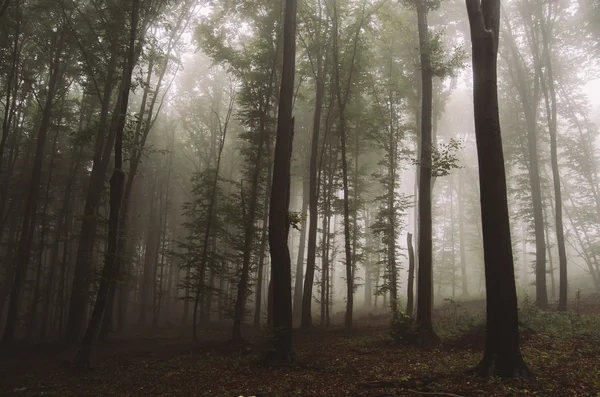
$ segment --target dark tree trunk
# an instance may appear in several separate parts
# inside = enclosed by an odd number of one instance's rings
[[[296,275],[294,287],[293,310],[294,321],[300,323],[301,319],[303,282],[304,276],[304,268],[305,250],[307,222],[303,222],[300,234],[300,239],[297,258]],[[303,219],[305,219],[307,210],[309,203],[309,195],[307,187],[308,183],[303,183],[303,197],[301,214]]]
[[[413,246],[412,237],[412,233],[407,233],[407,244],[409,256],[408,280],[407,289],[407,314],[409,317],[413,317],[414,301],[414,283],[415,261],[415,256]]]
[[[158,199],[156,196],[156,177],[151,183],[149,194],[150,205],[146,239],[141,288],[139,304],[139,309],[138,326],[144,326],[147,322],[147,317],[151,309],[151,299],[154,282],[154,270],[156,265],[156,261],[158,253],[159,226],[158,225],[159,221],[157,218]]]
[[[97,216],[96,212],[101,199],[104,186],[104,181],[108,168],[116,130],[115,125],[111,122],[108,135],[105,140],[105,135],[108,124],[109,111],[113,88],[113,83],[117,65],[118,53],[118,44],[115,39],[111,45],[111,54],[107,70],[104,87],[92,168],[86,197],[80,232],[69,306],[65,339],[66,343],[76,343],[82,335],[85,326],[89,287],[89,278],[92,262],[94,243],[96,236]],[[118,100],[115,108],[118,114],[120,107]],[[112,119],[116,122],[116,118]]]
[[[115,138],[115,158],[113,174],[110,180],[110,205],[108,239],[108,245],[105,260],[105,264],[103,268],[95,304],[88,326],[83,338],[81,346],[73,362],[76,367],[89,367],[92,348],[101,324],[105,309],[110,288],[114,286],[117,269],[116,255],[117,253],[119,213],[122,200],[125,180],[125,175],[122,169],[122,155],[123,133],[125,124],[135,58],[135,46],[139,13],[139,0],[132,0],[131,15],[131,23],[127,61],[123,71],[123,80],[120,94],[121,98],[120,102],[121,106],[118,110]]]
[[[267,187],[263,205],[263,214],[260,250],[259,255],[256,288],[255,308],[254,317],[254,327],[258,329],[260,326],[261,312],[264,277],[265,255],[266,247],[268,236],[267,237],[268,225],[269,205],[269,201],[271,189],[272,177],[272,164],[269,164],[267,176]]]
[[[468,289],[468,285],[466,265],[466,254],[464,224],[464,204],[463,185],[462,179],[459,174],[458,183],[458,206],[459,228],[459,235],[461,275],[462,293],[463,298],[469,295]]]
[[[4,111],[2,127],[2,135],[0,139],[0,178],[2,175],[2,163],[4,151],[10,128],[15,113],[16,97],[18,82],[18,64],[20,56],[19,45],[19,40],[21,25],[20,5],[21,1],[16,1],[16,19],[13,45],[12,50],[10,71],[5,82],[6,95],[4,105],[5,106]],[[3,217],[3,205],[0,209],[0,217]],[[5,0],[4,11],[8,5],[9,0]],[[2,233],[2,229],[0,227],[0,237]],[[13,97],[10,95],[14,93]],[[3,195],[7,193],[4,191]]]
[[[221,131],[218,153],[215,165],[213,183],[211,189],[211,195],[207,217],[208,215],[207,223],[203,238],[202,256],[199,271],[199,277],[195,293],[195,300],[193,316],[193,328],[192,332],[194,340],[197,340],[197,335],[196,331],[197,327],[197,323],[196,319],[197,315],[197,310],[200,299],[204,291],[204,278],[208,256],[208,246],[212,231],[212,225],[214,218],[214,210],[216,203],[219,178],[220,166],[228,125],[233,108],[234,102],[234,96],[231,96],[227,115]]]
[[[546,280],[547,275],[546,268],[546,248],[544,226],[544,219],[539,164],[537,136],[537,111],[539,99],[539,76],[534,74],[533,93],[529,88],[530,84],[525,77],[527,73],[523,64],[509,24],[508,29],[509,46],[512,53],[515,70],[517,89],[524,113],[527,131],[527,147],[528,169],[531,192],[536,250],[536,265],[535,269],[536,279],[536,305],[542,309],[548,309],[548,302]]]
[[[273,63],[269,85],[264,97],[264,101],[261,107],[261,112],[259,124],[259,132],[257,152],[252,176],[250,198],[248,213],[245,217],[243,258],[242,269],[238,286],[235,307],[234,320],[232,336],[234,342],[239,344],[243,339],[241,328],[245,318],[245,310],[250,269],[255,230],[255,221],[259,187],[259,179],[264,162],[263,158],[265,154],[265,145],[268,149],[268,140],[266,128],[267,117],[269,116],[274,79],[276,67]]]
[[[426,345],[436,342],[438,338],[433,330],[432,323],[433,292],[432,255],[432,218],[431,195],[431,182],[432,176],[431,161],[432,105],[432,77],[428,35],[427,12],[425,1],[420,1],[417,8],[421,69],[422,90],[421,123],[419,178],[418,210],[419,216],[418,258],[417,315],[416,319],[419,329],[421,343]]]
[[[339,33],[339,19],[336,1],[333,4],[333,30],[334,84],[339,114],[339,126],[342,168],[343,203],[344,225],[344,236],[346,277],[347,289],[347,300],[345,320],[345,329],[347,333],[351,333],[353,320],[353,296],[354,290],[353,267],[354,265],[351,250],[351,244],[350,221],[348,171],[347,148],[347,137],[345,113],[345,108],[349,94],[350,84],[355,61],[358,39],[364,19],[364,5],[362,11],[361,22],[357,28],[354,39],[352,56],[346,91],[342,93],[340,77],[340,66],[338,39]]]
[[[322,110],[325,94],[325,79],[323,75],[320,56],[318,56],[317,63],[317,70],[318,76],[315,76],[317,80],[315,106],[315,110],[313,118],[313,131],[311,143],[311,151],[309,173],[309,216],[308,245],[306,273],[302,298],[302,304],[301,327],[306,328],[312,326],[312,290],[314,281],[316,250],[317,224],[318,222],[318,167],[317,163],[318,157],[319,136]]]
[[[466,4],[470,23],[472,46],[474,115],[478,157],[484,254],[487,305],[486,328],[487,332],[483,360],[472,370],[479,376],[499,375],[503,377],[526,376],[529,372],[521,356],[519,344],[518,313],[508,209],[505,170],[498,110],[497,85],[497,59],[500,13],[500,0],[486,0],[482,3],[477,0],[467,0]]]
[[[294,91],[296,16],[296,0],[286,0],[285,5],[283,32],[283,59],[282,80],[280,92],[274,161],[269,220],[269,241],[271,257],[271,279],[273,286],[273,320],[272,329],[274,333],[274,349],[268,360],[272,363],[287,363],[294,362],[296,358],[292,346],[292,310],[291,287],[291,263],[288,245],[289,221],[290,179],[290,168],[294,127],[294,122],[292,118],[293,96]]]
[[[542,23],[542,36],[546,76],[541,76],[541,83],[545,101],[547,119],[550,137],[551,155],[551,162],[553,178],[555,205],[555,221],[557,244],[559,259],[559,273],[560,277],[559,286],[559,296],[558,311],[567,311],[567,261],[562,210],[562,197],[557,148],[557,102],[550,47],[551,33],[546,23]]]
[[[48,174],[44,198],[44,203],[42,213],[42,219],[40,227],[37,270],[36,271],[36,278],[32,302],[28,316],[28,324],[27,333],[25,339],[30,342],[36,327],[37,307],[40,296],[42,294],[41,287],[44,260],[45,246],[45,241],[47,225],[46,218],[47,218],[48,206],[50,199],[50,190],[56,154],[56,149],[60,128],[60,119],[62,116],[62,108],[59,116],[59,120],[56,133],[53,142],[50,160],[48,167]]]
[[[12,288],[9,299],[6,324],[1,344],[12,345],[18,320],[20,297],[25,280],[30,258],[33,236],[36,223],[36,217],[47,133],[50,127],[51,116],[55,97],[61,76],[61,57],[66,34],[64,26],[58,28],[56,37],[51,38],[52,56],[47,93],[42,114],[42,118],[38,132],[30,182],[25,201],[23,220],[21,224],[20,238],[17,251],[15,271]]]

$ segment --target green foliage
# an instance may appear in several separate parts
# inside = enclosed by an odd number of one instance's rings
[[[299,226],[304,223],[305,223],[306,219],[306,214],[301,214],[303,213],[299,212],[288,211],[288,218],[290,226],[291,227],[296,230],[300,231],[301,230]]]
[[[457,154],[463,148],[463,144],[459,139],[451,138],[448,143],[444,143],[438,146],[440,147],[432,149],[432,176],[437,177],[441,177],[449,175],[452,170],[461,168]]]
[[[411,317],[400,311],[396,311],[398,312],[393,317],[391,322],[390,333],[391,338],[398,344],[404,344],[402,345],[413,344],[418,341],[419,335],[418,327]]]
[[[541,310],[526,296],[520,308],[520,312],[519,319],[522,330],[537,333],[553,339],[565,339],[581,337],[587,337],[600,343],[600,316],[594,315],[582,315],[572,312],[557,312]]]
[[[446,298],[440,314],[436,319],[436,332],[442,339],[455,340],[465,336],[483,339],[485,330],[485,318],[483,314],[472,313],[462,309],[461,303],[450,298]],[[478,341],[474,340],[471,342],[475,343]]]
[[[444,48],[444,31],[439,31],[431,35],[428,45],[429,50],[432,73],[439,78],[452,77],[454,76],[463,68],[467,55],[463,47],[457,46],[450,51]]]

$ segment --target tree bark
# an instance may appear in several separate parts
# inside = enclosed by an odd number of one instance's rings
[[[263,208],[263,215],[261,237],[261,241],[258,264],[255,305],[254,322],[254,328],[260,328],[261,310],[264,279],[265,253],[266,249],[268,225],[269,207],[269,203],[272,179],[272,164],[269,164],[267,175],[267,186],[264,199]]]
[[[418,270],[417,303],[418,307],[416,321],[419,327],[420,343],[424,345],[435,343],[438,339],[433,330],[432,321],[433,296],[432,251],[432,225],[431,184],[432,175],[431,162],[432,106],[432,76],[428,34],[427,11],[425,1],[421,0],[417,6],[417,13],[420,51],[422,89],[421,94],[422,105],[421,110],[421,146],[419,170],[419,183],[418,206],[419,216],[418,261],[419,265]]]
[[[549,28],[546,24],[542,24],[542,37],[546,70],[546,78],[542,77],[542,90],[544,95],[546,108],[546,113],[550,137],[551,155],[551,162],[553,178],[555,206],[555,223],[557,243],[559,258],[559,296],[558,311],[567,311],[567,294],[568,290],[567,277],[567,261],[562,210],[562,197],[557,148],[557,102],[550,47],[550,40],[551,34],[548,30]]]
[[[536,306],[544,310],[548,308],[548,302],[546,280],[546,253],[543,210],[537,142],[537,112],[539,97],[539,82],[540,76],[534,74],[533,95],[529,90],[529,83],[526,78],[526,71],[521,62],[521,57],[509,24],[508,29],[509,46],[513,56],[513,62],[516,73],[516,82],[518,94],[523,107],[527,132],[527,147],[528,167],[534,223],[534,229],[536,248]]]
[[[292,346],[292,310],[291,287],[291,263],[288,245],[289,220],[290,180],[290,168],[294,127],[294,122],[292,117],[296,47],[296,0],[286,0],[285,5],[283,33],[283,61],[282,76],[279,103],[272,186],[271,193],[269,221],[269,241],[271,257],[271,279],[273,287],[273,315],[274,349],[268,360],[273,363],[293,363],[296,359]]]
[[[105,264],[103,268],[95,304],[89,324],[83,338],[81,347],[78,351],[74,361],[75,367],[89,367],[91,354],[94,341],[101,325],[101,321],[106,307],[107,299],[110,288],[114,286],[117,269],[116,254],[117,254],[119,213],[122,200],[125,180],[125,175],[122,169],[122,154],[123,132],[125,124],[135,58],[135,46],[138,25],[140,0],[131,0],[131,23],[127,61],[123,70],[123,81],[120,94],[121,97],[115,132],[115,160],[113,174],[110,180],[110,204],[108,239],[108,245],[105,258]]]
[[[240,343],[243,339],[241,328],[245,318],[245,308],[247,296],[247,290],[251,260],[255,229],[255,221],[259,187],[259,177],[263,168],[265,147],[268,146],[268,138],[266,130],[266,120],[269,115],[271,103],[271,96],[273,88],[276,66],[273,62],[269,84],[261,109],[259,124],[259,132],[257,154],[252,175],[249,207],[247,216],[245,218],[243,259],[242,270],[238,286],[235,308],[233,330],[233,342]],[[276,52],[274,59],[277,60]]]
[[[407,233],[407,244],[409,256],[409,260],[407,294],[407,314],[409,317],[413,317],[414,301],[414,284],[415,262],[415,257],[412,239],[412,233]]]
[[[304,265],[306,242],[307,226],[307,222],[303,221],[302,224],[302,228],[300,232],[300,238],[298,250],[294,288],[293,303],[293,317],[294,322],[300,323],[301,319],[303,282],[304,276]],[[304,221],[306,215],[309,204],[308,183],[303,183],[303,188],[301,216]]]
[[[6,324],[1,344],[12,345],[14,341],[14,334],[18,320],[20,297],[25,280],[30,258],[31,249],[37,214],[37,210],[46,139],[50,124],[54,100],[62,74],[61,67],[61,61],[66,35],[64,26],[59,26],[55,37],[51,38],[52,57],[50,65],[50,73],[48,83],[48,88],[42,114],[42,118],[38,132],[30,182],[25,201],[25,206],[16,259],[15,273],[12,288],[9,299]]]
[[[461,274],[462,296],[465,297],[469,296],[467,275],[466,262],[466,255],[464,223],[464,203],[463,184],[462,179],[459,173],[458,182],[458,206],[459,228],[459,242]]]
[[[317,66],[316,87],[315,110],[313,118],[313,131],[311,143],[311,150],[309,174],[309,216],[308,245],[306,273],[302,298],[302,309],[301,324],[302,328],[307,328],[312,326],[312,291],[314,280],[316,249],[316,244],[318,217],[318,200],[319,196],[318,187],[318,151],[321,116],[325,93],[325,79],[323,75],[320,56],[318,54],[317,59]]]
[[[91,269],[94,243],[96,235],[97,217],[96,212],[101,199],[104,186],[104,179],[107,173],[116,130],[112,122],[105,140],[105,135],[108,124],[109,111],[118,56],[118,44],[116,39],[111,44],[111,53],[106,75],[102,100],[92,168],[89,181],[79,236],[79,242],[76,259],[69,306],[65,339],[66,343],[74,343],[78,341],[85,326],[89,287],[89,274]],[[114,109],[121,109],[118,101]]]
[[[497,59],[500,15],[500,0],[466,0],[471,33],[472,49],[474,115],[479,171],[485,269],[486,295],[486,339],[483,359],[473,370],[477,375],[484,376],[498,375],[503,377],[526,376],[530,374],[522,358],[519,345],[518,313],[508,209],[505,171],[498,109],[497,86]]]

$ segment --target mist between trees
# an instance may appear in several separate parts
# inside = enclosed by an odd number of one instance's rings
[[[600,159],[598,135],[600,10],[595,1],[456,0],[287,0],[283,1],[217,0],[0,0],[0,326],[3,349],[10,351],[43,342],[68,346],[74,367],[88,368],[93,347],[117,339],[172,332],[199,343],[216,328],[234,346],[244,346],[266,332],[270,347],[260,349],[269,365],[305,365],[302,355],[294,349],[295,334],[343,326],[340,338],[358,334],[372,321],[398,341],[428,349],[446,345],[447,336],[442,313],[450,307],[481,318],[483,358],[471,371],[481,376],[534,377],[521,355],[519,332],[524,313],[568,319],[600,294]]]

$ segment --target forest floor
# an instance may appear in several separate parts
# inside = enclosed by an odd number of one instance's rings
[[[387,316],[365,316],[356,320],[356,329],[349,337],[340,326],[317,328],[307,331],[295,330],[294,344],[300,363],[294,367],[269,368],[262,365],[260,357],[269,341],[265,333],[256,333],[245,347],[234,347],[227,341],[229,331],[219,326],[202,330],[200,341],[196,342],[181,336],[182,329],[161,329],[151,334],[116,337],[97,346],[93,356],[94,369],[78,372],[68,366],[76,351],[52,346],[36,346],[11,352],[3,352],[0,361],[0,396],[233,396],[378,396],[515,396],[519,395],[556,396],[600,396],[600,297],[596,296],[587,303],[578,305],[578,313],[562,314],[538,311],[532,308],[521,309],[523,357],[537,377],[525,380],[480,379],[465,375],[464,371],[478,362],[482,355],[483,333],[479,318],[452,301],[437,311],[438,332],[442,337],[442,343],[434,349],[395,345],[390,336]]]

